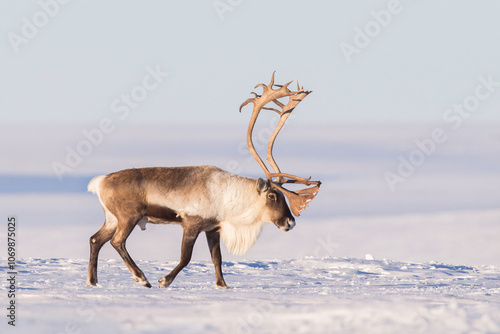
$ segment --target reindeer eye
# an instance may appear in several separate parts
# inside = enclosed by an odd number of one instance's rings
[[[275,201],[276,201],[276,198],[277,200],[276,194],[272,193],[270,193],[267,195],[268,199]]]

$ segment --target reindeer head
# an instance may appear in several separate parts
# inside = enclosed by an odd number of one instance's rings
[[[263,221],[271,222],[283,231],[290,231],[295,225],[295,220],[286,202],[285,197],[281,192],[275,189],[270,181],[259,178],[257,181],[257,190],[259,194],[259,201],[263,204],[259,207],[263,208],[261,213]]]
[[[300,214],[314,198],[319,191],[321,181],[310,181],[311,177],[307,179],[281,172],[273,157],[272,152],[275,139],[289,116],[296,106],[311,92],[305,91],[297,85],[297,91],[291,91],[287,88],[291,81],[283,85],[274,84],[274,71],[269,85],[259,84],[254,88],[263,87],[263,93],[259,95],[253,92],[254,97],[246,100],[240,107],[240,112],[243,107],[250,103],[254,104],[253,112],[250,121],[247,133],[247,137],[248,149],[259,164],[263,170],[267,178],[267,182],[273,191],[278,197],[284,195],[288,200],[291,211],[295,216],[299,216]],[[267,151],[267,160],[275,172],[271,173],[256,151],[252,141],[252,132],[258,116],[262,109],[274,111],[280,116],[280,120],[276,128],[270,138]],[[302,184],[310,187],[298,190],[288,190],[282,186],[286,183]],[[288,102],[286,105],[277,100],[284,97],[288,97]],[[265,106],[272,101],[280,110]],[[278,89],[273,89],[273,86],[278,87]],[[295,224],[294,219],[292,229]]]

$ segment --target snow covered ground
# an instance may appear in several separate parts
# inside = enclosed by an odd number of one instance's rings
[[[213,265],[207,261],[194,261],[178,277],[169,289],[147,289],[134,284],[126,267],[115,259],[100,261],[100,287],[88,288],[82,285],[87,263],[85,259],[39,258],[23,259],[19,264],[19,321],[15,333],[284,333],[500,333],[500,266],[454,266],[435,262],[425,263],[345,258],[326,258],[307,257],[286,260],[226,261],[222,267],[231,290],[219,290],[214,287]],[[164,275],[176,265],[175,261],[168,262],[141,260],[139,264],[151,281]]]
[[[500,139],[497,126],[468,124],[457,131],[447,131],[448,138],[392,192],[384,177],[384,172],[397,170],[400,156],[407,158],[417,147],[414,141],[427,138],[435,125],[377,127],[364,125],[296,129],[293,120],[276,143],[276,156],[282,166],[297,174],[318,177],[324,182],[320,194],[298,220],[296,228],[287,233],[267,225],[255,246],[243,257],[230,256],[223,247],[224,273],[231,290],[214,289],[214,275],[206,244],[202,238],[197,242],[192,262],[168,289],[146,289],[133,284],[130,273],[109,243],[101,251],[98,288],[84,287],[88,255],[88,239],[103,223],[103,214],[96,197],[85,193],[85,185],[92,176],[130,167],[211,164],[246,175],[260,176],[259,168],[244,150],[244,128],[226,127],[201,129],[146,127],[116,129],[59,182],[50,164],[66,159],[67,146],[74,147],[85,138],[78,128],[39,127],[2,128],[0,146],[0,212],[5,221],[0,230],[0,268],[6,277],[6,216],[16,215],[18,219],[18,324],[14,330],[2,319],[2,333],[220,333],[500,333]],[[176,226],[148,226],[146,231],[134,231],[126,244],[130,253],[152,283],[174,266],[179,256],[181,229]],[[8,290],[5,286],[1,292],[0,307],[5,310]]]

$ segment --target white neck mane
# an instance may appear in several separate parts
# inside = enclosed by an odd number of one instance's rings
[[[235,255],[242,255],[246,253],[255,243],[260,234],[264,224],[264,222],[258,222],[250,224],[242,224],[225,221],[220,223],[220,234],[221,238],[229,252]]]
[[[265,223],[262,219],[262,210],[265,200],[260,199],[257,190],[257,180],[255,179],[239,176],[225,172],[213,174],[211,183],[210,192],[213,196],[211,203],[218,203],[214,206],[220,209],[213,212],[214,217],[220,222],[220,236],[229,252],[235,255],[243,255],[253,246],[258,238]]]

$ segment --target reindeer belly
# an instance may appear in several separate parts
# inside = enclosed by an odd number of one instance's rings
[[[181,224],[183,220],[182,215],[169,208],[164,206],[152,205],[148,205],[145,215],[138,223],[141,229],[145,231],[147,223],[160,224]]]
[[[141,229],[145,231],[147,223],[160,224],[174,224],[185,225],[185,227],[195,224],[200,231],[206,231],[213,230],[219,227],[219,223],[214,219],[208,219],[197,216],[190,216],[183,212],[176,212],[176,211],[164,206],[152,205],[148,205],[145,215],[138,223]]]

